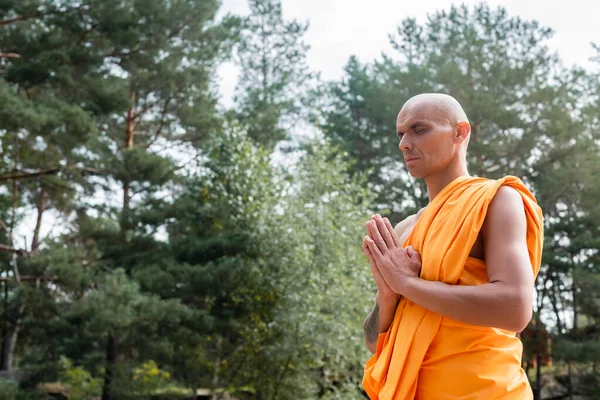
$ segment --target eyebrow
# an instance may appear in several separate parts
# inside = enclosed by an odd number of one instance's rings
[[[414,122],[410,125],[409,130],[414,129],[420,126],[421,125],[426,125],[426,122],[424,121],[419,120]],[[396,132],[398,136],[401,134],[405,133],[404,132],[398,131]]]

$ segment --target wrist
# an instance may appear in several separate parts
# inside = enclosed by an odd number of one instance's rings
[[[397,293],[393,292],[383,293],[382,292],[378,290],[375,299],[377,304],[386,304],[397,303],[400,297],[401,296]]]
[[[420,279],[418,276],[408,277],[402,281],[401,294],[405,297],[410,300],[413,296],[414,291]]]

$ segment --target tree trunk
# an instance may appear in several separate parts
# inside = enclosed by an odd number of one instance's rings
[[[542,384],[541,379],[542,356],[543,350],[541,334],[541,323],[540,312],[536,313],[535,326],[535,341],[537,349],[535,357],[536,357],[536,386],[534,392],[534,400],[541,400],[541,394]]]
[[[2,357],[0,366],[0,370],[5,371],[12,371],[15,350],[22,320],[25,307],[22,304],[19,309],[18,315],[11,333],[6,328],[5,332],[2,342]]]
[[[572,376],[572,372],[571,361],[569,361],[567,362],[568,370],[568,391],[569,399],[572,400],[573,400],[573,391]]]
[[[126,214],[129,209],[130,191],[129,183],[124,183],[123,186],[123,210]]]
[[[46,193],[44,189],[40,189],[40,201],[38,207],[38,212],[36,224],[34,231],[31,248],[31,252],[36,252],[39,247],[39,235],[41,227],[42,219],[43,214],[46,209]]]
[[[541,400],[541,391],[542,387],[541,376],[542,359],[541,348],[541,344],[538,349],[538,351],[536,355],[536,385],[534,393],[534,400]]]
[[[215,361],[214,372],[212,380],[212,391],[211,400],[219,400],[221,396],[215,392],[219,384],[220,376],[221,353],[222,337],[219,335],[217,335],[216,340],[216,353],[217,353]]]
[[[573,276],[572,290],[573,306],[573,333],[577,335],[578,327],[578,317],[577,290],[575,282],[575,276]]]
[[[11,371],[14,358],[14,353],[16,346],[21,322],[24,310],[23,304],[19,308],[18,314],[11,333],[9,328],[8,303],[8,279],[5,283],[4,304],[4,317],[2,347],[0,365],[0,370],[5,371]],[[17,178],[13,178],[12,197],[12,212],[9,235],[10,244],[13,249],[15,248],[15,242],[13,234],[16,222],[16,216],[18,204],[19,184]],[[14,157],[13,174],[16,175],[18,171],[19,161],[19,141],[18,134],[15,132],[14,147]],[[17,284],[20,284],[20,278],[17,261],[17,254],[13,252],[11,264]]]
[[[125,148],[129,148],[133,147],[134,138],[135,122],[135,100],[136,96],[134,91],[131,91],[130,94],[131,106],[128,112],[126,123],[126,129]]]
[[[135,92],[131,90],[130,94],[131,106],[128,112],[126,119],[125,142],[125,149],[129,149],[133,147],[134,143],[134,136],[136,123],[135,108],[135,98],[136,100]],[[128,182],[123,181],[123,205],[124,221],[128,220],[128,213],[130,206],[130,186]]]
[[[115,370],[115,365],[117,358],[118,351],[116,338],[111,334],[109,334],[106,352],[106,357],[105,374],[101,400],[117,400],[113,393],[112,387],[114,386]]]

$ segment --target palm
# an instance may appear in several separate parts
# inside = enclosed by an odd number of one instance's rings
[[[396,295],[396,294],[387,283],[385,279],[379,270],[375,262],[371,260],[370,264],[371,270],[373,274],[378,290],[381,295],[385,297],[389,296]]]
[[[364,238],[363,245],[363,250],[369,259],[372,272],[381,295],[388,296],[399,294],[401,292],[400,288],[405,280],[410,277],[414,277],[419,275],[421,264],[419,254],[410,247],[406,249],[402,248],[401,243],[399,239],[387,218],[383,219],[378,215],[366,224],[369,235]]]

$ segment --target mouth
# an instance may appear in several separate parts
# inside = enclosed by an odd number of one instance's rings
[[[408,164],[417,160],[418,160],[418,157],[410,157],[405,159],[405,163]]]

